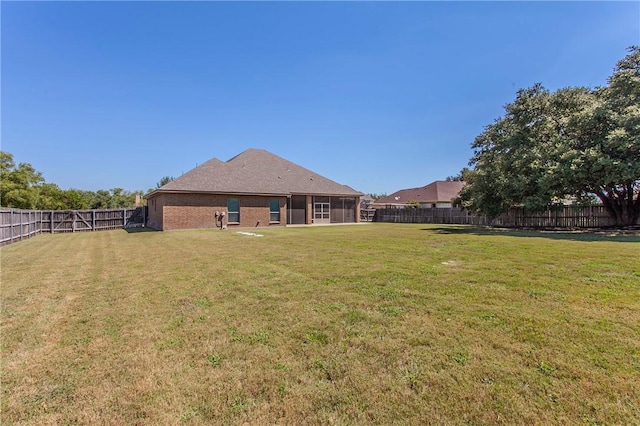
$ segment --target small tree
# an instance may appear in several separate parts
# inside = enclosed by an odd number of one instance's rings
[[[84,209],[88,209],[92,207],[92,203],[95,197],[95,193],[92,191],[88,191],[73,189],[68,189],[63,192],[63,200],[66,206],[65,209],[80,210]]]
[[[421,203],[419,201],[415,200],[410,200],[405,206],[404,208],[407,209],[417,209],[422,207]]]
[[[161,178],[161,179],[156,185],[156,189],[158,189],[163,186],[172,181],[176,179],[175,178],[171,176],[165,176]]]
[[[50,183],[43,183],[38,188],[38,199],[35,208],[41,210],[56,210],[67,209],[68,207],[64,200],[64,192],[56,184]]]

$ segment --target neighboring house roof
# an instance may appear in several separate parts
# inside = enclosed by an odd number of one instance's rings
[[[413,201],[417,201],[423,204],[428,203],[449,202],[458,196],[465,183],[460,181],[435,181],[425,186],[417,188],[412,188],[400,190],[386,197],[376,200],[375,204],[406,204]]]
[[[251,148],[225,162],[214,158],[202,164],[147,195],[148,197],[158,192],[207,192],[216,193],[281,195],[304,194],[344,196],[358,196],[363,194],[345,185],[342,185],[289,161],[264,150]]]

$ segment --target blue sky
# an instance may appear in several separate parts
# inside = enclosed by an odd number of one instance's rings
[[[1,86],[2,150],[14,154],[15,161],[31,163],[49,181],[63,188],[149,190],[165,175],[178,176],[213,157],[226,160],[248,148],[262,148],[364,193],[391,193],[404,188],[421,186],[456,173],[470,161],[473,138],[503,113],[503,106],[514,99],[517,90],[540,82],[548,88],[603,85],[628,46],[640,43],[640,2],[141,2],[1,2]]]

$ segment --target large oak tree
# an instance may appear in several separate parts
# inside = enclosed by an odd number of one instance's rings
[[[550,92],[540,84],[518,91],[515,101],[505,106],[505,115],[486,127],[473,143],[474,155],[469,163],[475,169],[466,176],[467,184],[460,195],[465,206],[493,217],[505,212],[511,206],[520,205],[533,210],[541,210],[570,198],[580,200],[594,197],[600,200],[617,226],[636,225],[640,216],[640,47],[631,47],[627,56],[619,61],[606,87],[596,88],[572,87]]]

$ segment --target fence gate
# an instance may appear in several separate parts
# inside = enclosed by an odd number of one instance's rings
[[[54,212],[54,218],[53,222],[55,225],[52,232],[65,232],[88,231],[92,230],[94,226],[83,217],[83,212],[75,211],[63,211],[59,212]]]

